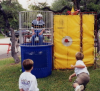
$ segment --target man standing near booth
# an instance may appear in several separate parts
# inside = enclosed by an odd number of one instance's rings
[[[37,14],[37,16],[36,20],[33,20],[32,23],[32,28],[31,26],[32,34],[32,41],[33,45],[35,42],[39,42],[39,45],[42,45],[43,43],[43,32],[46,30],[44,28],[45,24],[43,20],[41,19],[43,18],[42,14]]]

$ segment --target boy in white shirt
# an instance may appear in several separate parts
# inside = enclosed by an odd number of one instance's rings
[[[19,78],[19,87],[20,91],[39,91],[38,87],[37,86],[37,82],[36,78],[32,73],[31,75],[31,71],[33,68],[33,63],[34,63],[31,59],[27,59],[23,61],[23,66],[25,70],[26,71],[22,73]]]
[[[71,65],[72,68],[76,68],[74,69],[75,73],[73,73],[73,74],[69,76],[69,81],[72,81],[72,77],[77,76],[76,80],[74,81],[73,86],[75,89],[75,91],[84,91],[86,87],[86,86],[90,79],[89,74],[89,73],[86,66],[82,60],[84,57],[84,55],[80,52],[79,51],[76,55],[76,57],[77,61],[75,65]]]

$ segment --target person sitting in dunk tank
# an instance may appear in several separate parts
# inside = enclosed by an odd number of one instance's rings
[[[44,26],[45,28],[45,24],[43,20],[41,19],[43,18],[42,14],[37,14],[37,18],[36,19],[32,21],[32,28],[31,26],[32,34],[32,41],[31,39],[32,43],[33,44],[38,43],[40,45],[44,44],[43,43],[43,32],[45,31]]]

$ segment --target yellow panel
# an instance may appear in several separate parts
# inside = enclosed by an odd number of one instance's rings
[[[75,56],[76,52],[80,51],[80,16],[78,15],[54,15],[54,58],[55,56],[54,64],[54,68],[57,69],[64,69],[68,68],[71,69],[70,65],[72,64],[74,65],[76,61],[76,60]],[[93,55],[94,47],[94,16],[92,15],[83,15],[83,26],[82,24],[83,30],[83,46],[84,60],[83,60],[87,66],[89,66],[93,65],[94,61],[94,53]],[[64,46],[62,43],[62,39],[66,36],[68,36],[72,38],[72,44],[69,46]]]
[[[83,60],[87,66],[93,65],[94,63],[94,15],[83,15],[83,48],[84,60]]]
[[[69,35],[73,40],[74,41],[80,38],[80,19],[79,15],[74,15],[76,16],[70,15],[66,16],[67,17],[67,21],[66,19],[67,23],[67,28],[65,31],[65,35],[66,33],[68,37]],[[67,30],[67,33],[66,31]]]
[[[67,62],[67,60],[62,59],[64,60],[58,59],[56,58],[54,61],[54,69],[64,69],[68,67]]]
[[[80,49],[80,20],[79,15],[75,16],[69,15],[68,16],[64,15],[55,15],[54,18],[54,58],[55,56],[54,64],[54,68],[57,69],[63,69],[70,68],[70,65],[76,62],[75,56],[76,52],[78,52]],[[64,46],[62,43],[62,39],[66,36],[70,36],[72,39],[72,44],[69,46]]]
[[[67,66],[68,64],[67,68],[71,69],[71,65],[75,65],[76,61],[76,60],[75,56],[73,59],[68,59],[68,61]]]
[[[59,59],[58,57],[58,59],[56,58],[54,62],[54,69],[63,69],[67,68],[71,69],[71,65],[75,65],[76,61],[76,59],[75,58],[71,59],[66,59],[68,60],[63,59]]]
[[[72,45],[68,46],[70,47],[65,46],[61,43],[59,42],[55,42],[54,45],[55,45],[54,50],[54,55],[56,58],[65,59],[71,58],[75,58],[76,51],[77,52],[81,50],[79,49],[80,47],[79,43],[81,42],[76,42],[74,43],[73,41]]]
[[[83,15],[83,27],[82,25],[83,29],[83,42],[91,42],[89,41],[94,42],[94,15]]]
[[[94,57],[90,57],[92,58],[84,58],[83,61],[86,65],[87,66],[92,66],[94,62]]]

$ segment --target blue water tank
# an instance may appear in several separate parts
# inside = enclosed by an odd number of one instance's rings
[[[41,78],[49,76],[52,72],[52,47],[53,45],[48,44],[50,45],[36,46],[30,46],[30,44],[28,45],[27,43],[27,46],[23,45],[21,45],[21,63],[22,64],[23,60],[28,59],[32,59],[34,61],[33,70],[30,72],[37,77],[35,78]],[[22,72],[24,72],[25,71],[23,67],[24,66],[20,65],[22,66]]]

